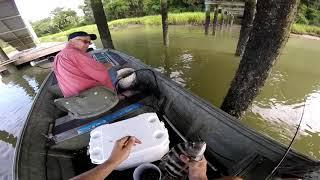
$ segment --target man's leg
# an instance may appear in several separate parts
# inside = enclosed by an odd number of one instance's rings
[[[108,73],[113,85],[115,86],[116,80],[117,82],[117,72],[115,68],[113,67],[111,67],[108,71]]]

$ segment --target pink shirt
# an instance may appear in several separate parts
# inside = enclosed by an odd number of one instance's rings
[[[104,65],[94,60],[90,55],[75,48],[71,44],[67,44],[65,48],[55,56],[54,63],[54,71],[60,88],[64,96],[68,97],[76,95],[85,90],[89,89],[98,85],[102,85],[110,89],[114,90],[114,88],[108,74],[107,70]]]

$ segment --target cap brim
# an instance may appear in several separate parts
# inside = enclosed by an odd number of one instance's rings
[[[89,34],[91,40],[96,40],[97,38],[98,37],[94,34]]]

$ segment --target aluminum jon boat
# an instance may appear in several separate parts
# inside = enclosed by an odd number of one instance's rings
[[[46,180],[67,179],[86,171],[94,167],[87,153],[90,133],[93,128],[102,124],[119,121],[147,112],[156,112],[169,131],[170,139],[170,146],[184,141],[200,138],[207,143],[207,149],[205,155],[208,162],[208,178],[212,179],[227,175],[240,176],[245,179],[265,179],[276,167],[286,151],[287,147],[241,124],[238,120],[190,92],[160,73],[153,70],[134,57],[115,50],[96,50],[90,53],[97,61],[110,62],[118,68],[128,67],[136,70],[137,85],[131,88],[131,95],[123,95],[113,108],[106,112],[101,117],[77,118],[68,118],[68,114],[56,106],[55,99],[61,98],[57,89],[57,83],[54,73],[50,73],[42,85],[34,101],[17,144],[13,175],[14,179],[27,180]],[[302,178],[311,172],[319,170],[320,162],[294,151],[290,150],[281,164],[276,170],[275,177],[287,178],[292,177]],[[106,179],[132,179],[133,168],[123,171],[115,171]],[[118,114],[107,121],[104,117],[109,117],[110,114]]]

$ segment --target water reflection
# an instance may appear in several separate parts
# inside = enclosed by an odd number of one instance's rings
[[[12,179],[12,165],[14,153],[14,149],[17,142],[17,138],[19,135],[32,103],[34,97],[38,91],[41,84],[49,70],[39,70],[35,68],[23,68],[16,73],[0,79],[0,117],[1,121],[0,126],[0,179]]]
[[[5,180],[11,180],[12,178],[12,173],[11,175],[12,170],[12,166],[11,166],[13,161],[14,155],[14,148],[11,144],[0,141],[0,162],[1,160],[0,169],[0,179]]]
[[[234,56],[239,29],[234,27],[224,31],[218,31],[215,37],[209,35],[204,37],[202,28],[190,26],[170,26],[170,48],[163,48],[162,43],[161,28],[152,26],[142,27],[137,26],[127,29],[120,29],[112,33],[116,48],[136,57],[155,68],[193,92],[219,107],[228,89],[238,65],[240,58]],[[298,38],[291,38],[260,94],[256,99],[251,109],[249,109],[242,121],[246,125],[275,139],[286,144],[290,141],[298,123],[304,102],[307,98],[305,114],[300,133],[294,145],[295,149],[312,157],[320,159],[320,124],[317,120],[320,115],[319,109],[320,105],[320,72],[318,68],[320,64],[320,55],[319,51],[320,41],[316,41]],[[11,179],[11,165],[15,145],[24,121],[32,103],[33,99],[49,70],[37,68],[24,68],[18,73],[1,79],[0,84],[0,163],[0,179]],[[96,41],[97,47],[101,44]]]
[[[217,31],[216,36],[209,35],[207,36],[203,35],[203,29],[197,27],[187,26],[173,26],[169,28],[171,45],[167,50],[162,47],[161,28],[151,27],[136,27],[130,28],[130,33],[126,30],[113,32],[114,41],[119,49],[142,60],[149,65],[155,68],[196,94],[209,101],[216,106],[220,106],[236,70],[240,59],[234,55],[239,32],[239,27],[226,28],[221,31]],[[317,142],[320,129],[316,119],[319,115],[316,109],[319,108],[319,84],[320,72],[317,67],[320,67],[320,54],[317,47],[320,47],[320,41],[316,41],[294,37],[290,39],[280,58],[274,67],[272,72],[260,94],[255,100],[251,109],[249,109],[242,121],[246,125],[279,141],[286,144],[290,141],[296,129],[296,125],[299,121],[301,114],[304,101],[307,97],[307,106],[300,134],[293,147],[299,151],[305,153],[314,158],[320,158],[320,154],[316,147],[320,146],[320,142]],[[314,138],[314,140],[308,140]]]
[[[1,160],[0,169],[0,179],[7,180],[8,180],[12,179],[11,170],[12,172],[11,166],[13,161],[14,155],[14,150],[17,140],[17,138],[13,135],[5,131],[0,130],[0,162]]]

